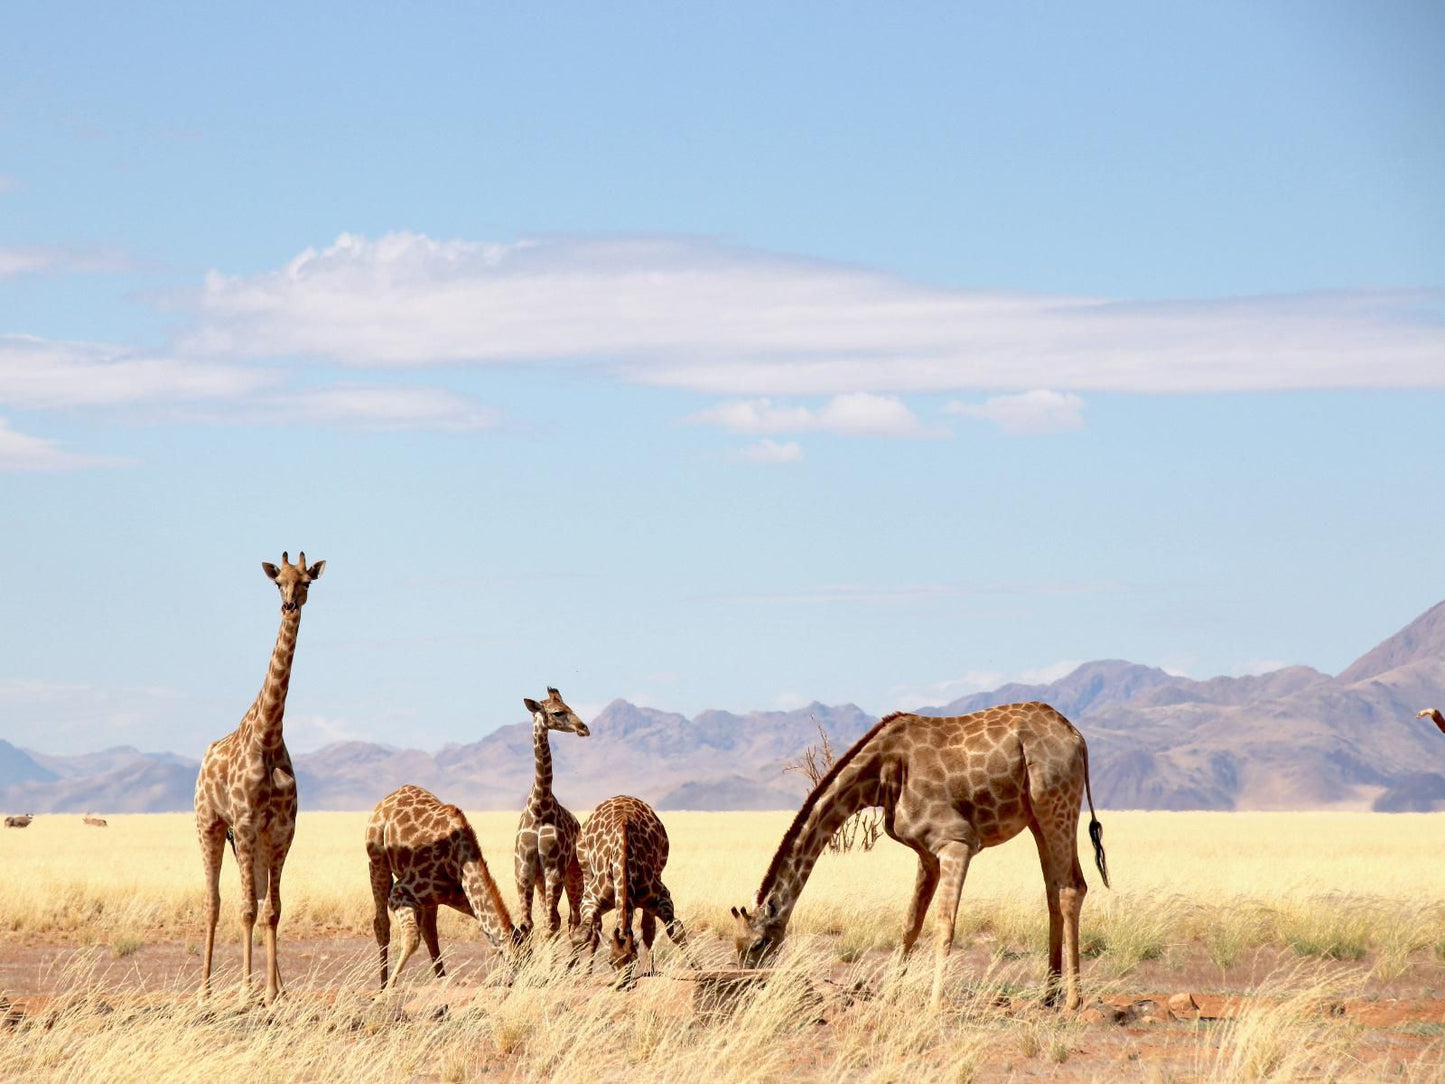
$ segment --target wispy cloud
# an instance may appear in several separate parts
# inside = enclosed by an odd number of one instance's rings
[[[5,419],[0,418],[0,473],[33,472],[52,472],[124,465],[130,461],[121,458],[80,454],[65,450],[57,441],[13,431]]]
[[[472,431],[496,425],[496,411],[460,394],[442,388],[350,383],[299,387],[287,382],[289,374],[284,368],[140,354],[112,344],[57,341],[18,335],[0,335],[0,405],[30,410],[123,407],[145,404],[159,407],[196,409],[224,404],[225,412],[211,419],[221,424],[329,425],[362,430],[413,430]]]
[[[750,435],[819,432],[856,436],[903,437],[939,436],[941,431],[927,429],[906,405],[895,397],[865,393],[850,393],[835,396],[817,408],[781,403],[765,398],[724,402],[695,414],[691,421],[720,426],[734,432]]]
[[[463,432],[489,428],[497,423],[497,412],[466,397],[440,388],[345,385],[334,385],[283,393],[262,404],[256,419],[283,424],[310,423],[373,431],[423,430]]]
[[[733,453],[735,458],[741,461],[760,464],[780,464],[800,461],[803,457],[803,450],[797,442],[776,442],[769,438],[764,438],[756,442],[738,449]]]
[[[50,409],[80,406],[114,406],[156,401],[179,402],[238,397],[274,382],[279,374],[260,368],[141,355],[113,345],[49,340],[20,335],[0,335],[0,404],[30,409]]]
[[[63,273],[123,271],[132,266],[129,260],[120,253],[110,250],[92,250],[55,246],[28,246],[24,247],[0,247],[0,279],[31,273]],[[4,178],[0,178],[0,195],[5,195]]]
[[[21,190],[25,186],[17,178],[8,175],[0,174],[0,196],[7,195]]]
[[[902,605],[928,601],[969,597],[1013,596],[1018,597],[1051,597],[1094,593],[1110,589],[1116,585],[1100,581],[1051,581],[1042,580],[981,583],[863,584],[852,583],[830,584],[778,592],[726,595],[725,600],[746,604],[775,603],[821,605],[846,604]]]
[[[982,418],[991,422],[1009,435],[1030,435],[1082,430],[1084,426],[1083,413],[1084,402],[1078,395],[1047,390],[1033,390],[1021,394],[991,397],[980,404],[952,402],[944,407],[946,413]]]
[[[438,240],[401,232],[373,240],[346,234],[325,250],[308,249],[278,271],[248,276],[209,275],[198,297],[198,324],[184,351],[214,357],[311,357],[345,365],[389,367],[559,359],[597,363],[631,381],[739,396],[878,394],[924,391],[1193,392],[1310,388],[1445,387],[1445,291],[1351,292],[1167,302],[965,291],[926,286],[870,271],[677,237],[547,238],[504,244]]]

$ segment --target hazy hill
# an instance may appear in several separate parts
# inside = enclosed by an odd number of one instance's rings
[[[1011,701],[1038,699],[1052,703],[1072,719],[1088,737],[1094,797],[1101,808],[1216,809],[1370,808],[1385,810],[1445,809],[1445,742],[1435,728],[1413,720],[1420,707],[1445,704],[1445,603],[1441,603],[1359,658],[1335,678],[1302,665],[1254,676],[1196,681],[1122,660],[1091,661],[1049,685],[1010,685],[919,711],[929,714],[960,714]],[[754,809],[794,807],[804,794],[804,782],[781,768],[816,739],[815,723],[823,725],[841,752],[876,721],[854,705],[812,705],[790,712],[703,712],[692,718],[616,700],[589,722],[592,736],[552,735],[557,794],[569,805],[582,810],[615,793],[633,793],[664,809]],[[341,742],[295,758],[304,805],[313,809],[366,809],[403,782],[416,782],[467,808],[518,809],[530,785],[533,767],[530,721],[501,726],[475,743],[447,746],[435,753],[362,742]],[[76,757],[42,756],[0,741],[0,804],[6,812],[189,810],[197,764],[170,754],[145,754],[125,746]]]

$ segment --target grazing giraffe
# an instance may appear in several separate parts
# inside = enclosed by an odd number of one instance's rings
[[[108,826],[106,819],[92,815],[87,815],[83,817],[83,823],[88,826],[104,828]]]
[[[582,828],[576,849],[584,878],[580,925],[573,933],[574,951],[590,960],[599,943],[602,915],[615,907],[619,914],[611,945],[611,963],[629,979],[638,955],[632,925],[633,909],[642,909],[642,941],[647,950],[649,971],[654,968],[653,949],[657,919],[661,919],[670,938],[686,953],[686,935],[681,921],[676,918],[671,895],[660,878],[669,854],[669,840],[660,819],[647,803],[630,796],[613,796],[597,806]]]
[[[514,865],[521,920],[530,929],[534,889],[542,887],[550,937],[558,934],[561,924],[559,905],[565,887],[569,903],[569,928],[575,928],[579,920],[583,879],[576,853],[579,825],[576,817],[556,800],[552,790],[553,772],[548,729],[588,736],[590,732],[586,724],[566,705],[557,689],[549,686],[547,699],[540,703],[527,697],[523,703],[532,714],[535,773],[533,786],[519,823],[514,850]]]
[[[968,865],[977,851],[1006,842],[1027,827],[1035,837],[1043,872],[1050,920],[1049,1003],[1057,1002],[1062,983],[1070,1010],[1079,1006],[1079,916],[1087,887],[1077,857],[1077,827],[1082,797],[1089,794],[1090,834],[1100,875],[1108,886],[1101,826],[1092,811],[1085,740],[1059,712],[1040,702],[999,706],[966,716],[937,718],[898,712],[885,717],[838,760],[813,790],[785,834],[755,897],[753,912],[733,907],[739,962],[754,968],[772,956],[785,936],[789,917],[819,855],[840,824],[861,808],[882,806],[886,834],[918,853],[919,869],[901,943],[905,955],[912,950],[937,887],[943,888],[935,929],[936,960],[931,1003],[941,1005],[945,968],[954,937],[956,914]]]
[[[407,784],[387,796],[376,807],[367,826],[366,844],[375,909],[374,932],[378,946],[382,989],[392,986],[423,937],[438,977],[445,976],[436,927],[438,906],[445,905],[476,918],[491,945],[513,960],[528,931],[526,926],[515,927],[497,886],[491,875],[474,832],[460,808],[442,802],[424,788]],[[388,980],[387,967],[391,911],[395,913],[402,929],[403,945]]]
[[[280,567],[263,561],[263,571],[280,589],[281,623],[262,690],[235,731],[208,746],[198,773],[194,804],[208,892],[208,907],[201,996],[209,995],[215,932],[220,906],[219,877],[225,843],[229,838],[239,866],[243,895],[243,999],[250,997],[253,929],[257,918],[257,902],[264,894],[267,902],[262,916],[266,957],[266,1004],[283,990],[277,962],[277,932],[281,911],[280,884],[282,869],[294,836],[297,813],[296,778],[281,730],[300,618],[310,584],[321,576],[326,562],[320,561],[307,568],[304,551],[294,566],[285,552]]]
[[[5,826],[12,828],[24,828],[29,826],[34,821],[34,814],[26,814],[24,815],[11,815],[5,817]]]
[[[1440,730],[1445,734],[1445,717],[1438,708],[1427,708],[1418,712],[1416,718],[1421,718],[1428,717],[1432,719]]]

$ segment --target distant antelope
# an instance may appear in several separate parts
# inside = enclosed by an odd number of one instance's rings
[[[102,828],[107,827],[107,821],[103,818],[95,816],[84,816],[83,823],[89,826]]]
[[[1432,719],[1440,730],[1445,734],[1445,717],[1438,708],[1427,708],[1418,712],[1416,718],[1421,718],[1428,717]]]
[[[34,814],[28,814],[21,816],[6,816],[5,821],[5,826],[11,828],[24,828],[29,826],[32,822],[34,818]]]

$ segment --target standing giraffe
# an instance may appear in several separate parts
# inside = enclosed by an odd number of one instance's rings
[[[320,577],[326,563],[320,560],[307,569],[304,551],[294,566],[283,552],[281,567],[263,561],[264,573],[277,584],[281,597],[281,625],[261,692],[235,731],[207,747],[197,778],[194,804],[208,892],[207,928],[202,979],[202,997],[209,995],[215,932],[220,906],[219,878],[224,846],[229,837],[239,866],[242,891],[244,998],[250,997],[252,965],[252,935],[257,916],[257,901],[264,895],[267,901],[262,915],[266,956],[266,1003],[270,1004],[283,988],[277,962],[277,932],[281,911],[280,884],[282,869],[294,836],[297,811],[296,777],[283,738],[282,723],[300,617],[311,582]]]
[[[939,718],[900,713],[886,716],[838,760],[813,790],[785,834],[756,894],[753,913],[734,907],[737,949],[742,966],[758,967],[775,952],[785,936],[790,915],[819,854],[839,826],[858,809],[882,806],[886,834],[918,853],[919,869],[901,943],[905,955],[913,949],[936,888],[943,887],[935,930],[936,961],[931,1003],[941,1005],[945,967],[953,942],[957,908],[970,859],[982,849],[1006,842],[1027,827],[1033,833],[1040,855],[1050,920],[1049,1003],[1056,1003],[1062,982],[1070,1010],[1079,1006],[1079,916],[1087,888],[1077,856],[1077,827],[1082,797],[1089,795],[1090,833],[1099,872],[1108,886],[1101,827],[1093,811],[1084,738],[1061,714],[1047,704],[1033,702],[995,707],[966,716]]]
[[[569,928],[575,928],[579,920],[583,880],[576,853],[579,825],[576,817],[556,800],[552,790],[553,772],[548,729],[588,736],[590,732],[586,724],[566,705],[557,689],[549,686],[547,699],[540,703],[527,697],[523,702],[533,717],[535,776],[533,786],[519,823],[514,850],[515,877],[522,921],[530,929],[534,889],[540,885],[544,894],[549,936],[558,934],[561,924],[559,904],[565,886],[569,903]]]
[[[615,907],[619,912],[611,946],[611,963],[628,978],[638,955],[632,925],[633,909],[642,909],[642,940],[647,950],[649,971],[654,968],[653,949],[657,919],[661,919],[670,938],[686,953],[686,937],[682,922],[675,917],[672,897],[660,878],[669,854],[669,840],[660,819],[647,803],[631,796],[613,796],[599,805],[583,825],[576,849],[585,881],[579,927],[573,933],[574,952],[590,959],[599,944],[602,915]]]
[[[1440,730],[1445,734],[1445,717],[1438,708],[1427,708],[1418,712],[1416,718],[1421,718],[1428,717],[1432,719]]]
[[[382,989],[392,986],[423,936],[437,977],[445,976],[436,927],[438,906],[445,905],[478,919],[482,931],[493,946],[512,958],[526,936],[526,926],[514,927],[498,887],[491,876],[473,829],[460,809],[442,802],[423,788],[408,783],[383,799],[376,807],[367,826],[366,844],[375,909],[374,932],[378,946]],[[402,928],[403,946],[388,980],[387,961],[390,932],[389,910],[395,913]]]

